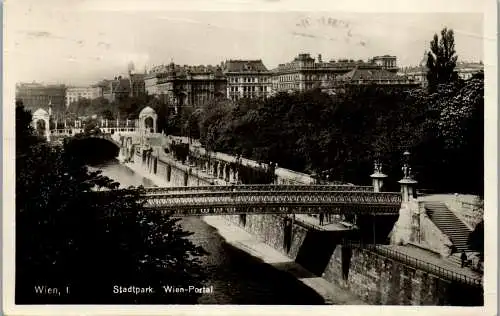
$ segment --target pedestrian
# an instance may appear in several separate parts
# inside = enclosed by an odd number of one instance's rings
[[[322,226],[324,221],[324,215],[325,214],[321,213],[319,215],[319,222],[320,226]]]
[[[465,265],[467,258],[467,256],[464,250],[463,250],[460,259],[461,257],[461,267],[463,268]]]

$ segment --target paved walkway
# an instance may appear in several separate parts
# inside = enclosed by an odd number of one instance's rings
[[[295,214],[295,217],[296,221],[299,221],[309,226],[318,230],[327,231],[342,231],[351,230],[351,228],[345,226],[339,223],[327,223],[323,225],[319,225],[319,219],[311,216],[307,214]]]
[[[415,246],[409,245],[405,246],[391,245],[378,245],[379,248],[386,249],[390,249],[395,250],[412,258],[432,264],[455,273],[464,275],[471,279],[482,280],[482,275],[472,270],[468,267],[461,268],[463,267],[450,261],[439,257],[440,256],[424,249],[419,248]]]

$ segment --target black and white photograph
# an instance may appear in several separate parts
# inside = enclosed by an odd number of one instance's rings
[[[4,2],[4,52],[3,155],[4,263],[4,306],[6,315],[96,313],[106,306],[116,312],[145,307],[164,315],[186,307],[217,314],[232,306],[242,313],[279,306],[275,316],[288,313],[333,315],[345,307],[367,308],[378,304],[381,315],[386,308],[459,307],[475,315],[496,314],[497,192],[496,137],[496,50],[496,20],[487,17],[492,1],[436,1],[435,11],[429,1],[382,1],[384,7],[368,1],[356,1],[346,7],[279,1],[208,1],[22,0]]]

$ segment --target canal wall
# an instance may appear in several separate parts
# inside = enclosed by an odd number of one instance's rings
[[[365,249],[353,248],[347,246],[337,245],[323,275],[326,280],[339,286],[349,291],[370,304],[393,305],[432,305],[475,306],[483,304],[483,294],[480,288],[466,285],[461,283],[445,280],[421,270],[413,268],[395,260],[374,252]]]
[[[291,223],[291,221],[283,216],[275,215],[224,215],[223,218],[236,225],[255,236],[283,254],[287,255],[291,259],[295,260],[304,241],[308,232],[308,229],[299,225]]]

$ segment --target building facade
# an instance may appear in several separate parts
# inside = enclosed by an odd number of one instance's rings
[[[373,85],[378,85],[382,87],[388,87],[411,88],[415,88],[420,86],[419,82],[417,82],[405,76],[398,75],[377,65],[373,66],[367,65],[357,66],[352,70],[347,73],[337,76],[333,84],[333,87],[338,88],[346,88],[350,86]]]
[[[371,59],[370,62],[376,65],[381,67],[383,69],[392,72],[396,72],[398,71],[397,60],[397,56],[384,55],[382,56],[376,56]]]
[[[111,80],[104,79],[96,85],[102,88],[102,96],[110,102],[115,102],[121,99],[129,97],[131,94],[131,80],[126,78],[122,78],[120,75]]]
[[[280,64],[277,68],[273,70],[272,85],[273,92],[284,92],[303,91],[315,88],[319,88],[331,85],[338,76],[345,74],[357,67],[370,67],[374,69],[382,69],[382,66],[376,64],[371,60],[367,62],[362,60],[354,61],[356,60],[341,59],[336,61],[331,59],[329,62],[324,62],[321,55],[318,55],[317,59],[312,58],[309,54],[300,54],[292,61],[285,64]]]
[[[129,72],[129,82],[130,80],[129,87],[130,85],[129,96],[132,97],[138,97],[142,96],[146,94],[145,83],[145,78],[146,74],[142,74]]]
[[[468,80],[469,79],[474,75],[481,72],[484,72],[484,65],[482,62],[476,63],[478,62],[461,62],[457,63],[456,68],[455,68],[457,72],[459,77],[464,80]]]
[[[427,78],[427,74],[428,70],[427,65],[427,53],[425,53],[423,57],[418,66],[413,66],[405,67],[400,70],[401,74],[402,74],[415,81],[420,83],[422,87],[426,87],[428,85]],[[464,80],[470,79],[473,75],[484,71],[484,66],[482,62],[457,62],[455,69],[457,73],[458,77]]]
[[[66,107],[69,107],[70,104],[79,100],[83,98],[91,100],[96,99],[103,96],[103,88],[99,86],[88,86],[86,87],[68,87],[66,90]]]
[[[227,60],[222,65],[223,73],[227,79],[227,90],[226,95],[228,99],[235,101],[244,98],[265,98],[271,95],[271,91],[272,85],[271,80],[272,78],[271,73],[265,66],[261,60]]]
[[[40,108],[48,108],[50,103],[51,108],[54,113],[63,113],[66,109],[66,85],[47,85],[39,83],[18,83],[16,86],[16,100],[22,100],[25,107],[33,112]]]
[[[145,84],[145,89],[147,94],[156,96],[168,104],[179,106],[187,106],[198,107],[216,98],[225,98],[227,91],[227,80],[224,75],[220,66],[190,66],[186,65],[182,66],[171,63],[168,65],[154,66],[144,78]]]

